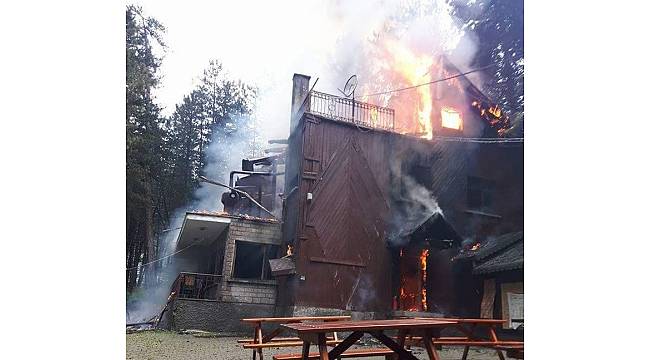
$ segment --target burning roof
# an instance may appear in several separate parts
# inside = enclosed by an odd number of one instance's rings
[[[503,234],[496,237],[488,238],[488,240],[476,246],[476,244],[469,249],[464,249],[453,259],[472,259],[476,261],[479,261],[488,257],[502,250],[519,241],[523,241],[523,231],[519,231]]]

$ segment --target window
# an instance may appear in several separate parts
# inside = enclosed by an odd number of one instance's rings
[[[446,128],[461,131],[463,128],[463,124],[461,114],[457,111],[451,108],[444,107],[441,111],[441,124],[443,128]]]
[[[467,205],[469,209],[480,210],[489,210],[493,209],[493,201],[495,185],[493,181],[488,180],[476,177],[470,176],[467,181]]]
[[[233,274],[233,278],[248,279],[270,279],[270,275],[268,259],[273,258],[277,251],[278,246],[242,241],[235,241],[235,260]]]

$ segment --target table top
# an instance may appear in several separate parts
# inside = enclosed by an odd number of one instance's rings
[[[324,323],[296,323],[282,324],[283,327],[293,330],[299,333],[316,333],[340,331],[377,331],[395,329],[400,329],[429,328],[457,324],[459,323],[455,321],[425,319],[393,319],[389,320],[371,320],[349,321],[340,321]]]
[[[347,320],[351,319],[351,316],[303,316],[301,317],[279,317],[257,318],[247,318],[241,319],[242,322],[251,323],[265,322],[288,323],[292,323],[306,321],[332,321]]]
[[[473,319],[469,318],[433,318],[417,317],[412,318],[415,319],[426,319],[446,321],[454,321],[460,323],[464,323],[487,324],[502,324],[508,322],[504,319],[497,319],[477,318]]]

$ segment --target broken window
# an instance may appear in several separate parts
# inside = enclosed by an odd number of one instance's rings
[[[469,209],[486,211],[486,210],[493,210],[493,201],[495,186],[495,182],[477,177],[469,176],[467,182],[467,205]]]
[[[244,241],[235,241],[235,260],[233,274],[233,278],[248,279],[270,279],[269,263],[267,259],[274,258],[277,251],[278,246],[274,245],[263,244]]]

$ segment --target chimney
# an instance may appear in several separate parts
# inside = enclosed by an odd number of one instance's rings
[[[305,103],[305,99],[309,90],[310,76],[299,74],[294,74],[293,79],[292,99],[291,108],[290,135],[293,132],[296,126],[302,115],[301,106]]]

